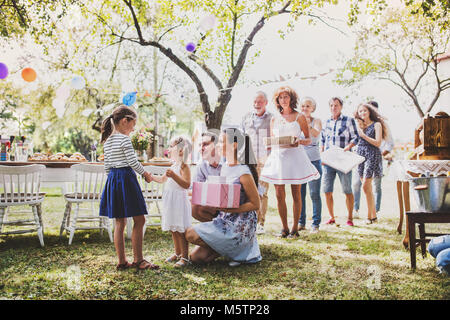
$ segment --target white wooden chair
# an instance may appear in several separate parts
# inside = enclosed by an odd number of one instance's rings
[[[158,203],[162,201],[162,195],[164,188],[164,184],[153,182],[147,183],[143,177],[139,176],[138,178],[143,194],[146,204],[148,213],[149,213],[146,217],[146,223],[144,227],[144,235],[147,226],[156,226],[161,224],[161,211]],[[158,176],[162,176],[168,168],[159,166],[145,166],[144,169],[153,175]],[[127,225],[127,239],[131,239],[132,227],[133,218],[128,218]],[[150,206],[153,202],[156,205],[157,213],[151,213]],[[159,219],[159,222],[152,222],[153,218]]]
[[[75,182],[73,183],[71,192],[65,193],[64,197],[66,201],[66,206],[60,230],[60,237],[64,231],[69,232],[69,245],[71,244],[76,230],[99,229],[103,235],[103,229],[107,231],[111,242],[113,242],[112,229],[108,217],[103,217],[99,216],[99,212],[95,205],[100,203],[101,196],[106,178],[106,173],[103,165],[91,164],[74,164],[71,168],[75,173]],[[81,203],[89,203],[91,208],[80,208]],[[71,218],[72,203],[77,205]],[[84,215],[80,215],[80,211],[84,211],[91,212]],[[79,223],[90,223],[90,225],[79,226]]]
[[[43,226],[41,204],[45,197],[45,193],[40,192],[41,171],[46,167],[43,165],[34,164],[25,166],[0,166],[0,235],[28,233],[37,231],[38,236],[41,246],[44,247],[44,230]],[[31,206],[33,215],[33,219],[12,220],[7,221],[7,215],[11,215],[19,213],[28,213],[28,211],[20,211],[8,212],[8,208],[14,206],[23,206],[25,205]],[[18,227],[23,226],[34,226],[34,228],[2,232],[3,225],[9,225]]]

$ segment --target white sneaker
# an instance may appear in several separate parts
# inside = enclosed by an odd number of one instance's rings
[[[241,265],[241,263],[236,261],[231,261],[228,263],[230,267],[236,267]]]
[[[319,227],[315,226],[312,226],[311,229],[310,233],[315,234],[319,232]]]
[[[356,209],[353,213],[353,218],[358,219],[359,219],[359,211],[357,210]]]
[[[263,234],[265,233],[264,226],[260,224],[257,225],[256,233],[257,235],[259,234]]]

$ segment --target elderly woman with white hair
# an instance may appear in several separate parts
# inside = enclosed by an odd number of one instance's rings
[[[316,110],[316,103],[314,99],[310,97],[304,97],[301,101],[301,111],[305,117],[309,128],[311,143],[310,145],[305,145],[304,148],[311,162],[322,176],[322,170],[319,145],[322,126],[321,119],[312,117],[312,113]],[[321,179],[320,177],[319,179],[310,181],[306,184],[302,184],[301,188],[302,208],[299,223],[299,230],[305,230],[306,220],[306,201],[305,203],[307,188],[307,184],[309,187],[309,191],[313,207],[313,220],[311,232],[315,233],[318,232],[321,221],[321,212],[322,206],[320,193]]]

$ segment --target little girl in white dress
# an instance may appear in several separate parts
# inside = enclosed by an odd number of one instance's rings
[[[185,238],[185,230],[191,226],[192,219],[191,210],[191,204],[188,197],[188,189],[190,185],[190,172],[189,165],[185,164],[191,151],[191,143],[187,138],[179,136],[172,139],[169,145],[169,156],[175,162],[166,172],[162,177],[152,176],[152,180],[159,183],[166,183],[162,197],[162,218],[161,225],[163,231],[171,231],[175,249],[175,254],[166,259],[166,262],[176,262],[175,267],[182,267],[190,264],[188,257],[188,243]]]

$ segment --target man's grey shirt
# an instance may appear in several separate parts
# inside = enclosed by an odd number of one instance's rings
[[[202,160],[200,164],[197,167],[196,172],[196,176],[195,181],[198,182],[204,182],[206,181],[208,176],[212,175],[213,176],[218,176],[220,175],[222,164],[221,166],[220,162],[216,168],[210,165],[208,161],[206,160]]]
[[[260,162],[262,161],[269,155],[270,151],[268,151],[264,143],[264,138],[270,136],[270,123],[273,116],[271,113],[266,110],[262,116],[258,116],[254,111],[248,113],[244,116],[241,124],[241,128],[244,133],[248,134],[251,140],[253,149],[256,159]]]

